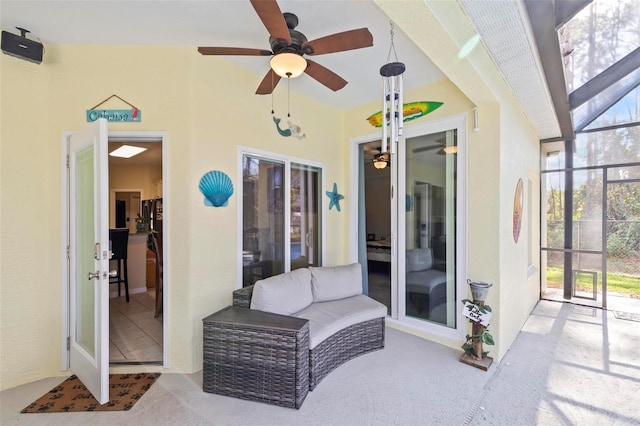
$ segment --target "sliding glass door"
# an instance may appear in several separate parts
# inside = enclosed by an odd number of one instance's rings
[[[242,168],[241,246],[242,272],[242,285],[248,286],[261,279],[302,267],[320,266],[322,262],[321,213],[322,175],[320,167],[291,161],[274,155],[243,153],[241,158]]]
[[[398,252],[404,254],[404,262],[399,261],[398,268],[404,279],[404,316],[436,323],[455,328],[456,272],[456,211],[457,189],[457,130],[449,130],[431,134],[407,138],[405,142],[404,159],[402,167],[404,209],[404,227],[398,230],[401,235],[399,242],[405,247]]]
[[[319,168],[296,163],[291,163],[291,187],[290,192],[291,196],[290,209],[290,260],[291,270],[311,266],[321,266],[320,258],[321,246],[319,219],[321,202],[320,197],[321,172]]]
[[[466,297],[466,153],[466,120],[463,115],[405,129],[405,134],[399,142],[395,153],[381,157],[379,141],[358,142],[351,158],[357,159],[359,174],[352,177],[353,192],[359,195],[353,205],[352,225],[357,230],[358,240],[352,244],[352,258],[360,262],[365,272],[369,295],[387,306],[391,318],[415,327],[454,338],[463,338],[466,331],[466,324],[462,320],[460,300]]]

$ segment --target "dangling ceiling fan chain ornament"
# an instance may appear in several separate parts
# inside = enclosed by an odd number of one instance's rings
[[[271,94],[282,77],[287,77],[287,72],[292,73],[290,78],[294,78],[301,74],[305,73],[333,91],[341,90],[348,82],[332,71],[304,56],[313,56],[369,47],[373,45],[373,37],[367,28],[356,29],[337,33],[309,41],[304,34],[296,30],[298,19],[293,13],[282,13],[276,0],[250,0],[253,7],[268,31],[271,50],[248,48],[218,47],[199,47],[198,51],[204,55],[229,55],[272,56],[270,62],[271,68],[258,87],[256,94]]]
[[[288,119],[287,123],[289,127],[288,129],[281,129],[280,126],[281,119],[275,116],[273,98],[273,91],[271,94],[272,108],[271,110],[272,118],[276,126],[277,130],[280,135],[284,137],[288,137],[293,136],[300,140],[306,137],[306,134],[302,133],[301,127],[293,123]],[[288,82],[288,110],[287,117],[290,118],[290,99],[289,80]]]
[[[382,145],[381,152],[386,154],[389,150],[388,145],[391,145],[390,153],[395,154],[396,145],[402,133],[403,125],[403,82],[402,75],[406,68],[404,63],[398,61],[393,39],[394,35],[394,26],[391,20],[390,29],[391,43],[387,59],[387,63],[380,68],[380,73],[382,77],[383,94],[382,111]],[[392,50],[395,57],[395,62],[390,62]],[[388,135],[387,123],[391,124]]]

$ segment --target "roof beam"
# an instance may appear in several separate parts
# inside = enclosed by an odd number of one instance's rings
[[[579,12],[594,0],[562,0],[560,1],[556,1],[555,10],[555,29],[557,30],[565,24],[571,19]]]
[[[631,85],[620,92],[614,97],[607,102],[601,105],[595,110],[590,112],[589,116],[585,118],[582,122],[575,126],[575,130],[580,133],[586,127],[590,124],[601,115],[618,102],[633,90],[640,85],[640,82],[636,82],[632,85]]]
[[[561,131],[561,136],[566,139],[574,139],[575,135],[570,112],[560,45],[556,28],[555,5],[554,0],[525,0],[526,6],[545,76]]]
[[[639,47],[611,66],[590,80],[580,87],[569,94],[569,107],[571,111],[591,99],[592,97],[601,92],[633,71],[640,68],[640,47]]]

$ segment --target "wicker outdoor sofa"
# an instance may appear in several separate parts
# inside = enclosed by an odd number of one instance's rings
[[[309,326],[309,353],[308,368],[309,390],[313,390],[326,375],[345,362],[363,354],[384,348],[386,307],[382,304],[362,294],[362,275],[360,263],[333,267],[318,267],[302,268],[259,281],[254,285],[233,292],[233,307],[239,307],[308,320]]]

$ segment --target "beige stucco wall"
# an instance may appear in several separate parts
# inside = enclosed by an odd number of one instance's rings
[[[60,321],[60,307],[61,247],[53,247],[60,238],[60,208],[59,199],[61,179],[60,135],[52,138],[48,129],[50,121],[50,70],[0,54],[1,81],[0,90],[0,185],[0,377],[2,389],[55,374],[59,369],[59,357],[61,336]],[[52,248],[58,257],[51,255]]]
[[[0,390],[61,373],[63,249],[62,207],[62,132],[85,127],[84,111],[115,93],[143,110],[143,123],[121,123],[110,126],[111,131],[163,131],[167,133],[166,198],[168,270],[169,361],[173,372],[192,372],[201,368],[201,318],[231,303],[231,292],[236,286],[236,242],[238,187],[227,208],[205,207],[198,189],[199,178],[208,170],[222,170],[237,184],[237,145],[242,145],[324,163],[327,187],[335,182],[348,201],[349,140],[374,132],[364,118],[380,108],[376,102],[343,113],[294,92],[294,120],[308,134],[304,142],[278,136],[271,118],[271,98],[253,95],[260,77],[215,57],[202,57],[192,47],[130,46],[48,46],[44,64],[36,65],[0,54],[0,185]],[[446,104],[423,120],[434,120],[461,113],[468,114],[468,134],[468,268],[469,278],[495,283],[487,302],[495,309],[491,327],[498,344],[489,350],[499,360],[505,353],[537,300],[538,276],[528,273],[527,250],[527,234],[524,227],[519,244],[512,242],[511,217],[516,181],[538,175],[538,140],[486,56],[457,59],[458,40],[470,30],[447,2],[404,1],[375,1],[447,75],[449,79],[411,91],[404,100],[441,100]],[[327,243],[325,264],[338,264],[347,260],[348,202],[344,202],[341,211],[325,210]],[[472,132],[472,106],[479,107],[480,132]],[[538,232],[538,208],[532,216],[523,220]],[[275,96],[276,109],[284,110],[286,98]],[[443,14],[456,25],[441,25]],[[442,342],[457,348],[460,342]]]
[[[447,76],[447,80],[408,92],[405,96],[405,102],[421,100],[442,101],[444,105],[423,119],[407,125],[418,125],[421,120],[436,120],[459,113],[467,114],[468,166],[467,211],[467,278],[493,283],[487,302],[494,309],[490,327],[497,345],[485,347],[496,360],[500,360],[509,348],[539,298],[539,196],[539,140],[489,55],[481,46],[465,57],[459,57],[458,53],[466,40],[475,35],[474,27],[455,2],[412,0],[373,0]],[[513,202],[516,184],[521,177],[524,182],[524,211],[528,212],[528,202],[533,206],[531,215],[525,214],[519,242],[514,243],[512,229]],[[350,112],[347,118],[347,136],[354,137],[372,133],[360,119],[380,108],[373,104]],[[431,339],[452,347],[459,347],[460,343],[427,334]],[[478,107],[479,131],[474,131],[473,107]],[[530,268],[527,250],[532,250],[534,268]],[[529,195],[527,179],[532,178],[533,193]],[[528,236],[527,227],[533,227],[532,238]]]
[[[222,170],[236,182],[238,145],[294,156],[324,164],[327,181],[344,187],[345,164],[335,154],[342,146],[343,118],[340,112],[293,92],[295,122],[303,128],[308,137],[303,141],[282,137],[277,133],[271,117],[271,98],[254,95],[259,77],[217,58],[203,57],[190,47],[50,46],[44,61],[40,66],[0,54],[2,99],[2,234],[0,378],[2,389],[44,377],[61,374],[63,248],[62,213],[63,152],[62,133],[85,127],[85,111],[115,93],[143,110],[142,123],[118,123],[109,125],[112,131],[163,131],[167,133],[167,181],[163,183],[168,193],[165,209],[168,229],[167,244],[169,277],[166,287],[169,294],[169,360],[172,371],[195,371],[201,368],[201,318],[231,303],[231,291],[236,288],[236,227],[238,187],[227,208],[205,207],[198,186],[201,175],[210,170]],[[344,241],[330,236],[344,233],[346,216],[333,210],[326,212],[327,264],[339,264],[346,260]],[[284,111],[286,98],[281,95],[274,100]]]
[[[138,189],[142,191],[142,200],[147,200],[162,196],[162,194],[156,194],[157,190],[157,182],[162,180],[162,165],[144,164],[132,166],[129,165],[109,164],[109,191],[118,190],[125,190]]]

